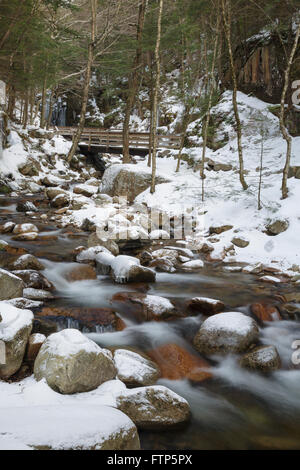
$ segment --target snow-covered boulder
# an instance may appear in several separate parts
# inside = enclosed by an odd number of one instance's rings
[[[190,408],[187,401],[169,389],[163,386],[150,386],[127,390],[117,397],[117,407],[133,420],[139,429],[162,429],[174,426],[187,422],[190,417]]]
[[[96,233],[91,234],[88,239],[88,248],[99,246],[105,247],[106,248],[116,257],[119,253],[119,247],[115,241],[110,239],[107,239],[99,238],[96,231]]]
[[[27,299],[35,301],[39,301],[50,300],[54,299],[54,297],[52,293],[48,291],[42,289],[30,288],[25,288],[23,291],[23,295],[25,299]]]
[[[15,270],[29,270],[27,269],[34,270],[44,270],[45,266],[34,256],[30,254],[20,256],[14,263],[13,266]]]
[[[136,258],[129,256],[121,255],[116,257],[112,261],[111,265],[112,271],[112,276],[115,282],[119,283],[134,282],[154,282],[156,278],[155,272],[151,269],[144,267],[140,265],[140,261]]]
[[[73,190],[74,194],[77,194],[82,195],[86,197],[90,197],[98,193],[98,189],[97,187],[86,184],[82,184],[80,185],[75,186]]]
[[[221,354],[245,352],[252,344],[257,342],[259,334],[259,330],[255,321],[251,318],[239,312],[225,312],[212,316],[204,321],[194,339],[194,347],[201,353],[210,355],[209,354],[219,353]]]
[[[34,232],[38,233],[39,230],[38,229],[34,224],[28,223],[24,223],[26,224],[18,224],[14,227],[13,232],[16,235],[24,234],[28,233],[32,233]]]
[[[114,353],[114,360],[117,370],[118,378],[128,386],[131,387],[145,386],[154,384],[158,379],[160,375],[159,369],[154,362],[132,351],[123,349],[117,349]]]
[[[0,378],[8,378],[18,371],[21,366],[24,356],[27,343],[32,329],[33,315],[31,311],[27,310],[22,310],[15,307],[4,302],[0,302],[0,317],[3,319],[0,322],[0,340],[4,342],[5,346],[5,363],[0,365]]]
[[[136,168],[136,166],[131,164],[117,164],[111,166],[105,170],[100,188],[101,192],[113,196],[120,196],[127,197],[129,202],[133,202],[136,197],[150,187],[151,183],[151,169],[146,169]],[[156,184],[166,183],[169,180],[159,175],[156,178]]]
[[[62,406],[50,405],[15,408],[1,408],[0,433],[0,447],[2,439],[10,438],[10,444],[14,450],[28,448],[42,450],[125,450],[140,450],[139,438],[136,427],[129,417],[120,411],[111,407],[102,405],[94,406],[81,403],[79,407],[75,404]]]
[[[118,304],[125,304],[133,316],[139,321],[152,321],[169,320],[177,318],[180,314],[169,300],[163,297],[151,295],[147,295],[135,292],[134,293],[128,292],[121,292],[113,295],[112,301]]]
[[[82,251],[77,255],[76,260],[78,262],[85,262],[96,261],[97,255],[101,253],[104,253],[111,254],[109,250],[106,248],[102,246],[94,246]]]
[[[31,269],[27,269],[23,270],[17,270],[13,271],[13,274],[19,278],[23,280],[24,283],[26,288],[30,288],[48,290],[54,290],[54,287],[52,283],[39,271],[38,271]]]
[[[252,352],[247,353],[242,357],[240,362],[241,366],[250,369],[265,371],[273,371],[279,369],[281,366],[281,360],[278,352],[275,346],[260,346],[251,351]]]
[[[13,298],[22,297],[24,285],[22,279],[16,276],[5,270],[0,269],[0,300],[12,299]]]
[[[95,343],[83,335],[80,331],[73,329],[67,329],[49,336],[41,348],[35,362],[34,369],[35,378],[38,380],[45,378],[49,386],[54,390],[63,394],[71,394],[90,391],[95,389],[104,382],[115,378],[116,374],[116,369],[110,352],[101,348]]]
[[[285,232],[289,227],[289,221],[285,219],[278,219],[269,223],[266,227],[268,234],[274,236],[278,235],[281,233]]]

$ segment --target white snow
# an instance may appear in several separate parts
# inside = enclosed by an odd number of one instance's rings
[[[156,373],[156,369],[154,369],[149,361],[140,355],[132,351],[121,349],[117,349],[114,354],[114,360],[116,367],[118,371],[118,376],[122,378],[122,380],[130,379],[131,380],[142,385],[145,379],[148,375]]]
[[[162,314],[167,311],[173,310],[174,308],[173,304],[167,299],[163,297],[151,295],[147,295],[145,299],[144,300],[145,305],[150,308],[153,313],[158,316]]]
[[[43,345],[41,351],[46,352],[46,350],[50,354],[59,356],[66,357],[76,354],[80,351],[84,351],[88,353],[100,353],[103,351],[96,343],[89,339],[85,336],[78,330],[74,329],[66,329],[56,333],[51,334]]]
[[[239,312],[226,312],[217,314],[210,317],[204,321],[201,327],[207,331],[212,331],[219,330],[228,332],[232,332],[243,335],[247,334],[252,330],[254,321],[253,319]]]
[[[5,302],[0,302],[0,313],[2,318],[2,322],[0,322],[0,340],[4,341],[8,341],[12,340],[19,331],[24,328],[31,325],[33,320],[33,313],[29,310],[19,309]]]
[[[123,255],[119,255],[112,260],[111,267],[114,273],[114,277],[118,280],[127,279],[129,275],[130,268],[133,266],[140,265],[140,261],[136,258],[129,256]]]

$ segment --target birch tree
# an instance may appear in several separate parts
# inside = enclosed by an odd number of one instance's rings
[[[152,164],[152,175],[150,191],[152,195],[155,191],[156,169],[156,157],[158,141],[157,133],[158,117],[158,96],[160,88],[160,75],[161,71],[160,56],[161,30],[163,9],[164,4],[164,0],[159,0],[159,6],[157,28],[157,35],[155,51],[156,75],[154,91],[153,106],[153,127],[152,132],[154,133],[153,136]]]

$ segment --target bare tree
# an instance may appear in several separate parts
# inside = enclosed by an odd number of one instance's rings
[[[153,127],[152,132],[154,133],[153,136],[152,164],[152,177],[150,191],[152,195],[155,191],[156,169],[156,157],[158,141],[157,131],[158,119],[158,96],[160,85],[160,74],[161,70],[160,57],[161,29],[162,17],[163,10],[164,0],[159,0],[159,7],[157,27],[157,35],[155,51],[156,73],[155,85],[154,89],[153,110]]]
[[[228,49],[233,86],[233,93],[232,98],[235,118],[236,122],[238,147],[239,161],[239,174],[241,185],[245,191],[248,187],[244,177],[244,164],[243,159],[242,136],[242,130],[238,107],[237,100],[237,91],[238,89],[236,73],[235,69],[233,51],[231,39],[231,0],[221,0],[222,11],[223,21],[225,33]]]
[[[79,125],[76,133],[73,139],[72,146],[68,155],[68,162],[70,162],[74,156],[82,133],[84,128],[89,92],[91,77],[92,68],[94,60],[95,52],[95,48],[97,29],[97,0],[90,0],[91,14],[90,39],[88,46],[88,56],[84,82],[81,110]]]
[[[202,180],[202,201],[204,201],[205,172],[205,161],[207,142],[208,136],[208,132],[210,120],[212,103],[214,87],[214,77],[217,55],[218,49],[219,35],[220,17],[218,11],[217,16],[217,20],[215,34],[214,48],[212,61],[210,75],[210,87],[208,101],[208,105],[207,109],[206,118],[203,130],[203,138],[202,157],[200,173]]]
[[[134,61],[133,68],[129,82],[128,96],[127,98],[123,128],[123,163],[129,163],[131,160],[129,150],[129,130],[130,118],[132,110],[134,105],[134,101],[138,90],[139,76],[139,71],[141,66],[142,52],[142,37],[144,25],[145,16],[146,8],[146,0],[139,0],[139,9],[137,27],[137,44],[136,55]]]
[[[286,97],[289,85],[290,73],[294,58],[297,50],[300,34],[300,21],[295,36],[294,43],[290,54],[285,72],[284,87],[282,93],[281,100],[280,123],[280,127],[283,137],[286,141],[287,145],[286,158],[285,166],[283,171],[282,188],[282,199],[288,198],[288,191],[287,182],[290,165],[291,158],[292,144],[292,139],[290,135],[288,130],[285,125],[285,105]]]

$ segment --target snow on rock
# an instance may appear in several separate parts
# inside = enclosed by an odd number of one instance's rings
[[[200,353],[209,354],[219,353],[223,354],[232,352],[233,353],[244,352],[254,343],[258,342],[259,330],[257,324],[253,319],[239,312],[224,312],[212,316],[204,321],[194,339],[194,345]]]
[[[34,375],[37,380],[46,379],[49,386],[54,390],[64,394],[68,394],[84,392],[96,389],[103,382],[113,379],[116,375],[116,370],[113,362],[112,355],[109,351],[102,349],[95,343],[83,335],[79,330],[71,329],[67,329],[49,336],[41,348],[34,364]]]
[[[150,311],[153,317],[154,316],[159,316],[168,315],[174,313],[175,309],[174,305],[167,299],[163,297],[151,295],[147,295],[143,301],[146,306]]]
[[[115,257],[111,264],[112,274],[114,279],[116,283],[135,282],[154,282],[156,277],[155,272],[148,268],[144,267],[140,265],[140,261],[136,258],[129,256],[124,255],[120,255]]]
[[[50,300],[54,298],[53,294],[50,292],[42,289],[30,288],[25,288],[23,291],[23,295],[25,299],[27,299],[35,301],[39,301]]]
[[[136,428],[131,420],[119,410],[104,406],[97,407],[81,404],[81,406],[37,406],[26,408],[1,408],[0,437],[0,447],[9,437],[12,449],[28,447],[35,449],[70,450],[139,450],[139,440]]]
[[[199,260],[194,260],[186,262],[185,261],[182,265],[182,269],[187,270],[199,269],[204,267],[204,263],[202,260],[198,259]]]
[[[0,322],[0,341],[5,342],[5,364],[0,365],[0,378],[6,378],[12,376],[20,368],[24,356],[27,343],[32,329],[33,315],[31,311],[19,309],[5,302],[0,302],[0,316],[2,320]]]
[[[240,362],[241,366],[246,368],[251,369],[266,371],[273,371],[279,369],[281,366],[281,360],[279,354],[277,350],[274,346],[259,346],[250,352],[246,354],[241,358]]]
[[[178,425],[187,422],[190,417],[190,409],[187,401],[169,389],[163,386],[154,385],[145,387],[128,390],[117,398],[117,404],[118,408],[131,418],[138,428],[143,429],[163,429]]]
[[[154,362],[132,351],[128,350],[121,349],[117,349],[114,353],[114,360],[117,370],[117,374],[119,379],[127,385],[131,387],[151,385],[155,383],[159,377],[160,373],[159,369]]]
[[[14,227],[13,232],[13,233],[17,235],[21,234],[37,232],[39,231],[37,227],[34,224],[28,223],[24,224],[18,224]]]
[[[190,309],[198,313],[201,313],[207,315],[213,315],[222,312],[225,308],[225,306],[223,302],[219,300],[203,297],[196,297],[187,302],[187,307]]]
[[[87,249],[82,251],[77,255],[76,260],[78,262],[92,261],[96,261],[98,253],[99,254],[100,254],[104,253],[110,255],[110,251],[106,248],[102,246],[94,246],[96,247],[91,247]]]

